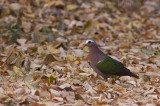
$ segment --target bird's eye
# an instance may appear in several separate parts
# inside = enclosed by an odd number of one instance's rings
[[[91,43],[91,41],[87,42],[90,43]]]

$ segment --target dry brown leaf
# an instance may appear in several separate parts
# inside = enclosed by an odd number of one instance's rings
[[[84,106],[86,104],[81,100],[77,100],[75,104],[73,105],[78,106]]]
[[[29,22],[22,21],[22,27],[24,31],[25,33],[26,31],[26,33],[31,31],[31,25],[33,25]]]
[[[14,92],[16,95],[20,95],[25,94],[25,89],[23,88],[19,88],[14,91]]]
[[[56,1],[51,1],[44,5],[45,8],[53,6],[64,6],[65,4],[60,0]]]
[[[61,102],[61,101],[65,100],[61,97],[54,97],[53,99]]]
[[[160,92],[159,88],[160,78],[160,60],[159,56],[160,48],[159,44],[160,42],[159,30],[160,16],[159,10],[160,4],[159,0],[140,0],[123,0],[119,2],[118,0],[103,1],[99,0],[90,1],[76,0],[72,1],[68,0],[0,0],[0,30],[1,34],[0,39],[0,87],[0,103],[7,105],[68,105],[66,106],[74,105],[79,106],[90,105],[97,106],[136,105],[148,106],[153,105],[160,105],[159,97]],[[109,78],[105,82],[103,78],[97,77],[97,75],[90,67],[88,60],[89,60],[88,53],[90,49],[86,47],[82,49],[83,44],[85,43],[86,39],[94,39],[102,51],[112,57],[118,59],[128,68],[134,73],[140,77],[140,79],[138,79],[127,76],[120,77],[120,79],[115,81],[113,78]],[[55,77],[55,83],[48,85],[46,80],[51,76]],[[14,38],[15,44],[12,43]],[[50,40],[53,42],[46,42]]]
[[[39,96],[42,97],[40,98],[51,99],[51,95],[49,91],[45,90],[42,89],[39,93]]]

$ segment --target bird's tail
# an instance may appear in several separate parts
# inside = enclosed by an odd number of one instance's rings
[[[128,69],[124,67],[124,68],[115,74],[113,75],[124,76],[129,76],[137,78],[140,78],[138,76],[133,73]]]
[[[138,78],[140,77],[134,74],[135,73],[130,72],[130,76],[137,78]]]
[[[136,75],[129,70],[130,69],[125,68],[126,72],[128,72],[128,75],[132,77],[138,78],[140,77]]]

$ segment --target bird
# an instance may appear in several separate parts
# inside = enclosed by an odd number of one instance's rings
[[[114,59],[106,54],[103,53],[98,47],[97,43],[92,39],[88,39],[83,46],[83,48],[87,46],[88,48],[89,46],[89,62],[91,67],[97,74],[101,76],[106,80],[111,76],[129,76],[137,78],[139,78],[138,76],[133,73],[128,69],[120,62],[118,60]]]

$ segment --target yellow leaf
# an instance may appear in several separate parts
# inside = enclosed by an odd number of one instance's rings
[[[139,21],[133,21],[133,23],[132,23],[134,27],[137,27],[135,28],[139,29],[142,27],[139,25]]]
[[[22,13],[26,16],[24,17],[32,18],[32,19],[36,18],[35,14],[31,13]]]
[[[132,42],[134,41],[134,39],[133,35],[131,31],[129,31],[128,36],[129,41]]]
[[[44,5],[44,7],[59,6],[64,6],[65,4],[60,0],[56,1],[51,1]]]
[[[79,61],[75,61],[74,64],[79,64],[80,62]]]
[[[38,53],[41,54],[45,54],[45,52],[43,48],[42,47],[38,47]]]
[[[132,23],[130,22],[127,26],[127,27],[130,31],[132,28]]]
[[[7,98],[5,99],[10,98],[8,96],[2,93],[0,93],[0,97],[3,98]]]
[[[55,52],[56,50],[54,47],[48,46],[48,50],[51,52]]]
[[[25,83],[26,84],[28,88],[33,89],[34,89],[33,86],[31,86],[26,80]]]
[[[83,48],[84,53],[85,52],[89,52],[89,48],[87,46]]]
[[[77,8],[77,5],[74,5],[70,4],[72,5],[67,5],[67,10],[73,10]]]
[[[38,36],[38,41],[41,42],[45,42],[46,41],[48,37],[45,35],[42,35]]]
[[[124,56],[125,56],[129,53],[127,53],[123,51],[121,54]]]
[[[98,87],[98,90],[101,91],[105,90],[105,85],[104,84],[100,84]]]
[[[62,2],[64,1],[59,0],[57,1],[55,1],[55,6],[63,6],[66,5]]]
[[[53,48],[55,47],[49,46],[48,45],[48,50],[52,53],[60,53],[60,50],[58,49]]]
[[[76,57],[72,55],[68,54],[66,55],[68,60],[72,61],[76,60]]]
[[[22,73],[20,72],[20,68],[19,68],[15,66],[13,66],[13,70],[18,76],[22,76]]]

